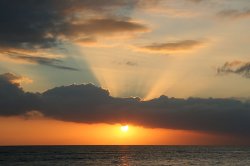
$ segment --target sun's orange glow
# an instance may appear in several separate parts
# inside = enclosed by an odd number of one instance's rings
[[[129,126],[127,125],[123,125],[125,126],[121,126],[121,128],[120,128],[122,132],[128,132],[129,128]]]
[[[0,130],[1,136],[0,141],[0,145],[143,145],[147,144],[152,145],[160,145],[164,144],[171,145],[188,145],[192,144],[201,145],[212,143],[213,144],[226,144],[231,142],[240,141],[233,138],[229,139],[230,138],[220,135],[215,136],[207,133],[202,133],[190,131],[163,129],[153,129],[130,125],[121,126],[120,124],[108,125],[110,124],[85,124],[59,121],[51,119],[39,118],[41,119],[31,119],[29,120],[18,117],[4,118],[0,116]],[[123,133],[122,128],[128,131]]]

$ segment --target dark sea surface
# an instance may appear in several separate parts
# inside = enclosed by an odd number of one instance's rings
[[[203,166],[207,165],[246,166],[250,165],[250,147],[227,147],[205,146],[9,146],[11,147],[3,146],[0,149],[0,165],[3,166],[48,166],[64,166],[68,165],[79,166],[106,166],[110,165],[125,166],[150,166],[191,165],[196,165]]]

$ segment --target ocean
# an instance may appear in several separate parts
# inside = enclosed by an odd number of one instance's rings
[[[195,165],[204,166],[208,165],[237,166],[245,166],[250,165],[250,147],[244,147],[200,146],[2,146],[0,149],[0,165],[3,166],[113,166],[176,166]]]

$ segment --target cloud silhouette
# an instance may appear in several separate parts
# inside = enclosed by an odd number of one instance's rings
[[[33,110],[39,111],[43,116],[65,121],[84,123],[106,123],[110,124],[121,123],[127,123],[152,128],[160,128],[173,129],[190,130],[215,133],[236,135],[237,136],[245,136],[250,137],[250,102],[243,102],[233,99],[219,99],[207,98],[209,99],[195,98],[181,99],[164,96],[147,101],[142,101],[138,98],[120,98],[110,96],[108,91],[90,84],[64,86],[53,88],[42,93],[28,93],[23,91],[18,85],[11,83],[10,79],[4,75],[0,75],[0,80],[0,116],[6,116],[27,115],[27,113]]]
[[[232,73],[234,74],[238,74],[244,77],[249,78],[250,78],[250,62],[237,61],[233,61],[231,62],[227,62],[222,66],[217,68],[217,73],[221,75],[222,74],[228,74]]]
[[[0,107],[1,111],[0,115],[4,116],[23,115],[25,112],[30,111],[34,109],[38,109],[40,104],[39,95],[34,93],[24,92],[19,83],[16,82],[16,80],[22,78],[19,76],[17,76],[10,73],[7,73],[0,75]]]

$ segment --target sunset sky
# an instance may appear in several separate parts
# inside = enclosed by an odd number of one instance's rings
[[[113,144],[164,144],[168,145],[187,144],[250,144],[250,21],[250,0],[244,0],[66,0],[0,0],[0,145],[16,145]],[[120,129],[128,124],[128,131]]]

